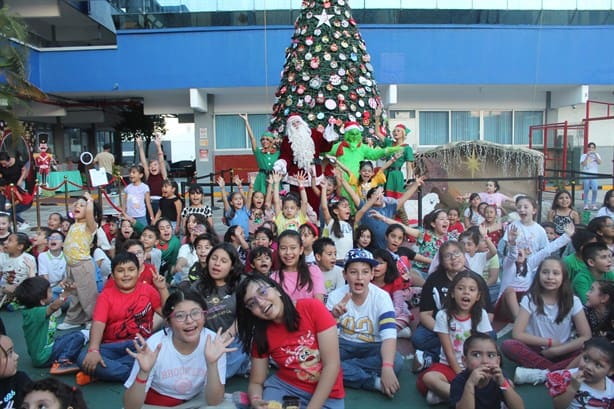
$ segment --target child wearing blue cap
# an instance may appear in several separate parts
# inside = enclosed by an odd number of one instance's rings
[[[396,350],[396,330],[394,306],[388,293],[371,283],[373,276],[373,267],[378,264],[369,251],[362,249],[352,249],[346,255],[343,275],[347,284],[331,292],[328,297],[326,306],[337,320],[339,331],[339,346],[344,385],[349,387],[379,391],[392,398],[399,389],[399,382],[397,376],[402,367],[402,358]]]

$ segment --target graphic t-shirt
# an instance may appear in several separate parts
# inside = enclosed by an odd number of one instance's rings
[[[269,322],[266,333],[269,350],[264,354],[258,354],[255,347],[252,351],[252,356],[266,359],[269,355],[277,364],[279,369],[277,375],[280,379],[289,384],[309,393],[313,393],[320,378],[323,366],[321,360],[317,334],[337,325],[335,319],[320,300],[304,299],[297,302],[296,307],[299,318],[299,327],[297,331],[289,332],[283,324]],[[338,371],[336,380],[328,398],[341,399],[345,396],[341,371]]]
[[[19,371],[14,375],[7,378],[2,378],[0,385],[0,409],[16,409],[21,408],[22,403],[25,396],[24,392],[27,386],[32,382],[29,376],[24,371]]]
[[[47,318],[47,306],[38,306],[40,307],[29,308],[22,311],[22,325],[29,355],[31,356],[33,367],[40,367],[46,364],[51,356],[54,342],[54,337],[56,329],[56,318],[52,315]]]
[[[131,293],[122,293],[114,286],[107,287],[98,295],[93,314],[93,320],[101,322],[106,324],[102,339],[102,343],[116,342],[132,339],[139,333],[145,338],[151,337],[153,325],[153,315],[156,309],[162,307],[159,293],[150,285],[139,282]]]
[[[463,319],[457,317],[453,315],[451,322],[448,322],[447,310],[442,310],[436,313],[434,333],[444,333],[449,335],[456,358],[456,362],[464,369],[462,358],[463,354],[463,347],[465,340],[471,336],[472,321],[470,316]],[[487,313],[483,308],[480,321],[477,326],[477,331],[483,333],[487,333],[493,330],[489,321]],[[440,363],[450,366],[450,364],[444,351],[443,346],[440,349]]]

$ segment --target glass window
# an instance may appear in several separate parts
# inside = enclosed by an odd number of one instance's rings
[[[248,148],[246,131],[243,119],[236,115],[217,115],[215,118],[215,131],[216,149],[244,149]]]
[[[502,144],[512,144],[512,111],[483,111],[484,135],[484,140]]]
[[[217,115],[215,118],[215,129],[216,149],[251,149],[251,143],[247,134],[243,119],[237,114],[231,115]],[[259,145],[259,138],[268,128],[270,116],[265,114],[251,114],[248,116],[250,125],[252,129],[257,142]]]
[[[436,112],[422,111],[419,115],[420,143],[422,145],[440,145],[448,143],[449,133],[449,112]]]
[[[451,142],[463,141],[480,140],[480,111],[453,111],[451,114]]]
[[[543,111],[515,111],[514,116],[514,144],[529,145],[529,127],[535,125],[539,125],[543,123]],[[533,143],[540,144],[544,143],[540,132],[533,131]]]

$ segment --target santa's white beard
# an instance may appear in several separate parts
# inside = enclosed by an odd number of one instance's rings
[[[302,124],[296,129],[291,126],[288,129],[288,137],[293,153],[293,162],[301,169],[307,172],[309,172],[315,153],[315,144],[311,137],[311,130],[306,124]]]

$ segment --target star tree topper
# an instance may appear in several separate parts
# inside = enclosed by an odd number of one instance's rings
[[[316,28],[319,27],[324,24],[329,25],[327,26],[332,27],[330,21],[330,20],[332,16],[327,14],[325,10],[324,9],[320,15],[313,16],[318,19],[318,22]]]

